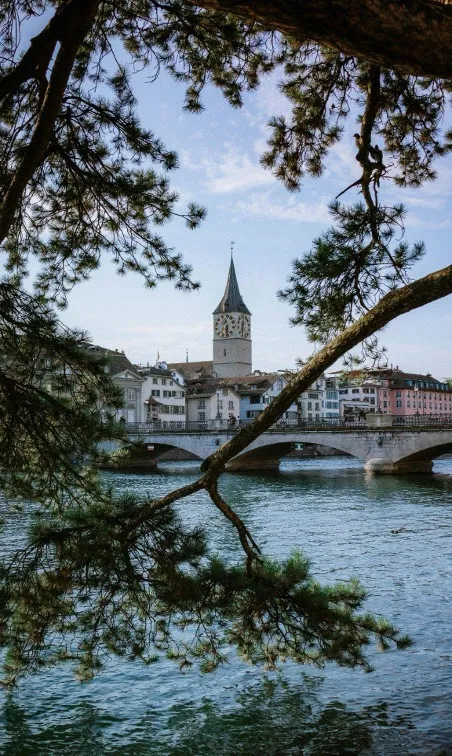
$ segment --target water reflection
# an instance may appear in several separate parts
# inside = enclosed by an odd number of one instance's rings
[[[176,704],[163,714],[151,706],[142,718],[127,725],[127,703],[123,718],[108,717],[89,701],[82,701],[75,705],[66,721],[48,725],[37,729],[24,707],[10,699],[3,708],[4,736],[5,743],[1,751],[6,756],[68,754],[87,756],[94,754],[151,754],[155,756],[199,756],[247,754],[273,756],[285,754],[311,754],[317,756],[370,753],[399,754],[415,744],[411,720],[393,714],[384,702],[354,710],[337,699],[323,705],[318,695],[322,680],[304,675],[302,684],[295,685],[282,678],[268,678],[237,693],[231,706],[225,707],[212,699]]]

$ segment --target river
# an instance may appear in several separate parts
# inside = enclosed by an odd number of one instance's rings
[[[98,678],[80,685],[65,666],[28,677],[13,692],[0,692],[0,754],[96,756],[100,754],[202,755],[219,754],[311,754],[452,755],[452,458],[435,461],[434,475],[396,477],[367,475],[358,461],[339,457],[284,461],[278,474],[225,474],[220,487],[268,556],[283,558],[295,547],[310,557],[314,575],[325,583],[357,576],[370,593],[366,608],[383,614],[411,636],[415,645],[406,651],[381,653],[371,647],[368,654],[376,670],[370,674],[327,666],[323,671],[286,664],[280,673],[265,673],[233,658],[213,674],[203,675],[194,669],[183,675],[171,661],[163,660],[150,667],[114,660]],[[118,489],[162,493],[195,478],[196,463],[167,463],[157,471],[142,475],[105,473],[107,481]],[[239,546],[230,526],[200,492],[178,507],[189,523],[202,523],[210,534],[214,549],[238,558]]]

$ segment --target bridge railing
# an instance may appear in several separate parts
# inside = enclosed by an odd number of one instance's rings
[[[421,415],[404,416],[396,415],[393,416],[393,426],[400,427],[419,427],[423,426],[444,427],[452,427],[452,414],[442,415],[437,414],[435,415],[430,414],[428,415]]]
[[[158,421],[147,423],[126,423],[125,428],[129,434],[168,433],[222,433],[234,434],[253,421],[250,419],[236,421],[232,424],[227,418],[217,420],[195,421]],[[281,419],[272,425],[267,432],[274,433],[298,431],[325,430],[343,430],[366,429],[368,426],[365,418],[322,418],[311,420],[304,418],[297,418],[293,419]],[[404,428],[417,427],[452,427],[452,414],[447,415],[416,415],[410,416],[392,415],[392,427]]]
[[[126,430],[130,433],[178,433],[217,432],[235,433],[252,422],[251,419],[237,421],[233,424],[226,420],[174,422],[159,421],[148,423],[125,423]],[[299,430],[319,430],[361,428],[367,427],[364,419],[345,420],[341,418],[325,418],[316,420],[300,419],[282,419],[273,424],[267,432],[275,432]]]

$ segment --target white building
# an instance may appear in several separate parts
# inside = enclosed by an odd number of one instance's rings
[[[187,388],[186,403],[187,419],[188,423],[206,423],[208,427],[214,427],[216,422],[221,427],[235,426],[240,416],[240,395],[235,386],[229,385],[220,379],[211,379],[204,382],[194,384]]]
[[[377,412],[378,400],[378,386],[375,380],[362,374],[358,374],[354,377],[345,375],[340,379],[339,390],[340,412],[343,419],[350,419],[359,418],[363,419],[366,414]]]
[[[159,422],[164,427],[181,427],[186,422],[185,391],[185,386],[176,379],[177,373],[168,369],[165,363],[159,363],[154,367],[138,367],[137,370],[143,379],[142,390],[143,414],[146,422]]]

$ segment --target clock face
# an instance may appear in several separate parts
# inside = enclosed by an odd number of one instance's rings
[[[214,327],[216,335],[222,338],[227,338],[235,335],[236,327],[236,317],[232,314],[221,314],[216,318]]]
[[[238,316],[237,328],[239,335],[244,338],[249,338],[250,334],[250,321],[247,315],[242,314]]]

